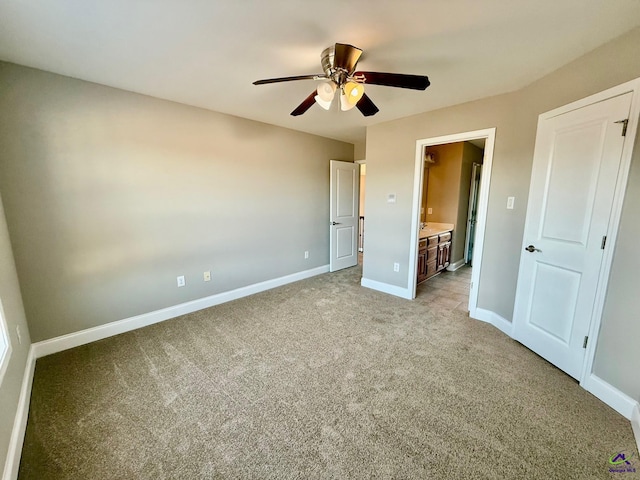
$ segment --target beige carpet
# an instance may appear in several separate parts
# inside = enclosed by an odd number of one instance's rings
[[[277,479],[353,478],[438,479],[635,479],[639,474],[609,474],[608,458],[621,449],[637,453],[629,422],[578,386],[576,382],[493,327],[466,317],[461,298],[441,299],[426,285],[416,301],[408,301],[359,287],[359,267],[300,282],[37,360],[30,413],[20,469],[21,479],[195,479],[218,478]],[[435,284],[455,289],[455,277],[442,276]]]

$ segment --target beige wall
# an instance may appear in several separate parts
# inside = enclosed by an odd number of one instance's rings
[[[353,161],[353,145],[13,65],[0,63],[0,184],[26,312],[34,342],[328,264],[329,159]],[[186,275],[186,288],[176,288],[177,275]],[[212,271],[212,282],[203,282],[203,271]],[[310,259],[304,260],[304,251],[310,251]]]
[[[365,213],[364,207],[365,209],[366,185],[366,166],[362,165],[361,167],[360,176],[359,202],[359,215],[364,217]]]
[[[12,252],[2,201],[0,198],[0,297],[8,327],[11,346],[11,355],[0,390],[0,473],[4,468],[15,416],[17,410],[20,391],[25,370],[30,343],[30,338],[21,296],[19,283]],[[22,344],[18,341],[16,326],[21,329]]]
[[[426,217],[427,222],[449,223],[456,224],[457,217],[463,144],[459,143],[448,144],[429,147],[429,151],[434,152],[437,162],[429,167],[427,186]],[[428,208],[432,208],[432,213],[428,214]]]
[[[519,91],[372,126],[367,129],[367,162],[369,166],[366,203],[367,215],[367,254],[364,260],[363,275],[367,279],[408,289],[408,272],[415,146],[417,140],[467,131],[496,127],[496,137],[479,292],[478,306],[494,312],[508,320],[512,318],[537,119],[539,114],[640,76],[640,27],[601,47]],[[616,253],[606,311],[603,319],[601,339],[608,339],[625,332],[614,349],[612,341],[603,340],[596,357],[595,372],[607,381],[634,398],[640,398],[640,377],[628,373],[640,363],[640,322],[630,316],[616,317],[615,311],[640,312],[638,297],[620,292],[612,295],[611,290],[629,281],[634,292],[640,288],[636,270]],[[620,239],[632,239],[637,232],[638,218],[630,213],[632,202],[637,202],[640,180],[636,172],[640,158],[640,146],[637,144],[633,162],[634,170],[625,199],[626,209],[620,232]],[[514,210],[506,210],[507,196],[516,197]],[[397,193],[396,204],[386,204],[387,193]],[[400,273],[393,272],[393,261],[401,263]],[[613,310],[610,299],[615,297],[621,303]]]
[[[359,142],[355,144],[354,145],[354,160],[362,160],[366,159],[366,143],[364,142]]]

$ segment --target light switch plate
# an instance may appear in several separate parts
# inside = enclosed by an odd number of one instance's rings
[[[507,198],[507,209],[514,209],[514,207],[515,197],[511,196]]]

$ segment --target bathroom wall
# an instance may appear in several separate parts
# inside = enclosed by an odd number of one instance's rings
[[[464,258],[467,223],[468,205],[472,164],[482,162],[483,151],[468,142],[458,142],[430,147],[426,150],[435,154],[436,163],[431,165],[425,164],[423,198],[424,218],[426,222],[449,223],[454,224],[452,244],[451,264],[457,262]]]

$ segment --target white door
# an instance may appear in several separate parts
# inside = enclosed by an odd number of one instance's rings
[[[607,234],[624,140],[622,133],[629,115],[632,95],[629,93],[556,116],[539,120],[535,148],[529,198],[514,311],[514,337],[519,341],[573,377],[579,378],[583,364],[586,338],[590,325],[603,257],[603,239]]]
[[[470,190],[468,212],[465,246],[465,264],[472,264],[473,250],[475,242],[475,228],[477,220],[477,212],[479,196],[479,191],[482,165],[473,162],[472,170]]]
[[[358,257],[357,247],[358,239],[359,165],[354,163],[331,160],[330,165],[330,272],[357,265]]]

